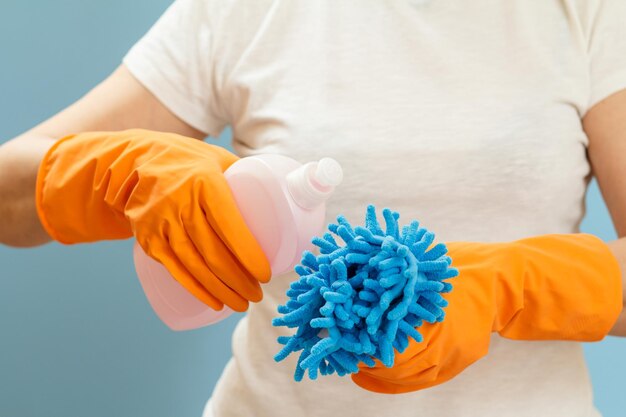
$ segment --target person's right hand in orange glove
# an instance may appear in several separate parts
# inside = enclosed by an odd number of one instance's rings
[[[388,368],[378,362],[372,368],[362,365],[358,373],[352,375],[353,382],[368,390],[384,393],[404,393],[437,385],[447,381],[487,354],[492,331],[504,337],[517,340],[550,340],[597,341],[607,335],[622,310],[622,277],[619,264],[605,243],[592,235],[571,234],[567,235],[546,235],[505,243],[447,243],[448,254],[452,259],[452,265],[459,270],[459,276],[452,280],[453,290],[444,296],[448,302],[443,321],[432,324],[426,323],[417,330],[424,336],[421,343],[411,339],[407,348],[402,354],[396,353],[394,367]]]
[[[246,311],[249,301],[256,302],[263,298],[260,284],[270,280],[270,266],[260,247],[241,217],[223,173],[238,158],[223,148],[178,135],[137,129],[118,132],[89,132],[65,137],[54,144],[41,163],[37,177],[36,202],[39,217],[46,231],[53,239],[66,244],[135,237],[146,253],[163,264],[182,285],[204,303],[219,311],[225,304],[236,311]]]

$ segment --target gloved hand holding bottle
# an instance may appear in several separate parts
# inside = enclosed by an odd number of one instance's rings
[[[401,354],[396,353],[394,367],[388,368],[377,362],[373,369],[363,365],[358,373],[352,375],[353,381],[365,389],[383,393],[403,393],[431,387],[447,381],[487,354],[492,333],[496,332],[503,337],[516,340],[548,340],[593,341],[601,340],[612,328],[622,310],[622,277],[619,264],[607,245],[595,236],[584,234],[555,235],[539,236],[506,243],[472,243],[460,242],[446,243],[453,266],[459,270],[459,276],[452,280],[453,290],[444,296],[448,301],[443,322],[425,323],[419,329],[424,341],[410,340],[408,348]]]
[[[272,277],[281,275],[292,270],[299,261],[301,253],[313,247],[312,240],[323,228],[325,220],[325,203],[342,180],[343,172],[338,162],[331,158],[325,158],[303,164],[282,154],[261,154],[240,159],[223,173],[233,194],[238,210],[263,251],[269,263]],[[134,248],[135,268],[147,298],[158,317],[172,330],[188,330],[209,325],[228,317],[234,311],[227,307],[217,311],[198,300],[175,280],[165,267],[151,258],[136,244]]]
[[[135,237],[146,253],[163,264],[186,289],[216,311],[226,305],[236,311],[246,311],[249,302],[262,300],[261,284],[270,280],[270,264],[239,213],[223,172],[239,158],[223,148],[174,134],[135,129],[119,132],[90,132],[68,136],[56,142],[43,159],[38,172],[36,192],[37,210],[43,226],[52,238],[66,244]]]

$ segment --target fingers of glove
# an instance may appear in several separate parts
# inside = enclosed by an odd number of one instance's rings
[[[365,373],[372,377],[389,381],[395,381],[394,385],[401,385],[408,388],[398,392],[414,391],[438,385],[451,379],[475,362],[486,355],[488,351],[488,342],[478,341],[474,344],[471,340],[465,341],[448,339],[439,337],[434,340],[427,340],[427,342],[414,343],[414,349],[407,348],[407,350],[398,356],[396,362],[392,368],[386,368],[364,369]],[[433,329],[442,325],[433,324]]]
[[[379,368],[373,369],[363,368],[358,373],[351,376],[353,381],[361,387],[371,391],[385,393],[401,393],[414,391],[443,382],[440,377],[440,370],[439,366],[426,360],[417,360],[411,362],[411,366],[398,369],[395,366],[391,368]]]
[[[401,375],[391,372],[388,368],[386,373],[374,373],[367,369],[363,369],[357,373],[350,376],[355,384],[367,390],[381,393],[394,394],[415,391],[423,388],[427,385],[436,385],[438,371],[437,366],[424,363],[420,369],[415,370],[415,374]]]
[[[271,274],[270,265],[260,246],[245,223],[239,211],[230,189],[224,177],[217,177],[207,181],[201,181],[198,200],[205,214],[209,224],[236,259],[256,280],[264,283],[269,282]]]
[[[210,307],[216,310],[221,310],[225,304],[208,291],[186,268],[167,244],[159,245],[158,249],[146,251],[148,254],[165,266],[172,276],[188,291],[198,299]]]
[[[197,204],[192,210],[191,216],[188,220],[184,221],[184,227],[191,241],[209,269],[215,275],[226,285],[245,299],[253,302],[257,302],[261,300],[263,295],[261,287],[259,283],[238,261],[211,227],[208,222],[201,207]]]
[[[413,338],[409,338],[408,345],[404,351],[400,354],[396,349],[392,368],[390,368],[385,365],[378,359],[374,359],[375,364],[371,367],[364,364],[359,365],[359,367],[369,373],[376,373],[382,375],[390,373],[390,369],[398,369],[408,362],[412,361],[416,358],[421,358],[427,350],[429,343],[428,338],[421,342],[416,342]]]
[[[214,274],[205,262],[203,258],[181,227],[181,229],[175,232],[172,230],[169,240],[171,249],[175,256],[189,273],[211,294],[225,304],[234,310],[239,312],[246,311],[248,307],[248,300],[227,285]]]

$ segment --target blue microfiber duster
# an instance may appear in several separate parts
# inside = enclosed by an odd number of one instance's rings
[[[337,218],[338,224],[329,224],[328,230],[342,239],[346,245],[341,246],[329,232],[322,237],[315,237],[312,242],[320,248],[320,256],[305,250],[299,265],[294,269],[301,277],[290,285],[287,304],[279,306],[278,311],[283,316],[273,319],[273,325],[298,329],[294,335],[278,337],[278,342],[284,346],[274,359],[280,362],[293,352],[301,351],[294,377],[296,381],[301,381],[307,369],[310,379],[336,372],[340,376],[357,372],[359,362],[373,367],[375,357],[388,367],[394,364],[394,348],[400,353],[406,349],[410,337],[419,342],[423,339],[416,329],[425,321],[431,323],[443,320],[446,301],[440,294],[451,291],[452,285],[443,281],[459,274],[451,265],[445,244],[439,243],[429,249],[435,238],[434,234],[419,226],[419,222],[413,221],[400,231],[398,224],[399,214],[388,209],[382,211],[387,229],[383,231],[377,220],[375,206],[369,205],[366,212],[365,227],[358,226],[353,228],[343,215]]]

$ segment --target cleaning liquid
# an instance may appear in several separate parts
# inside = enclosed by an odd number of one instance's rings
[[[336,161],[330,158],[324,158],[319,161],[302,164],[286,156],[270,154],[265,154],[243,158],[231,165],[224,175],[232,191],[238,208],[248,227],[260,245],[270,264],[273,277],[289,272],[299,263],[303,250],[313,250],[312,238],[323,232],[325,216],[325,202],[343,179],[342,169]],[[214,310],[196,298],[174,279],[164,266],[150,257],[135,242],[134,259],[136,271],[148,300],[160,319],[173,330],[187,330],[206,326],[228,317],[233,311],[226,306],[220,311]]]

